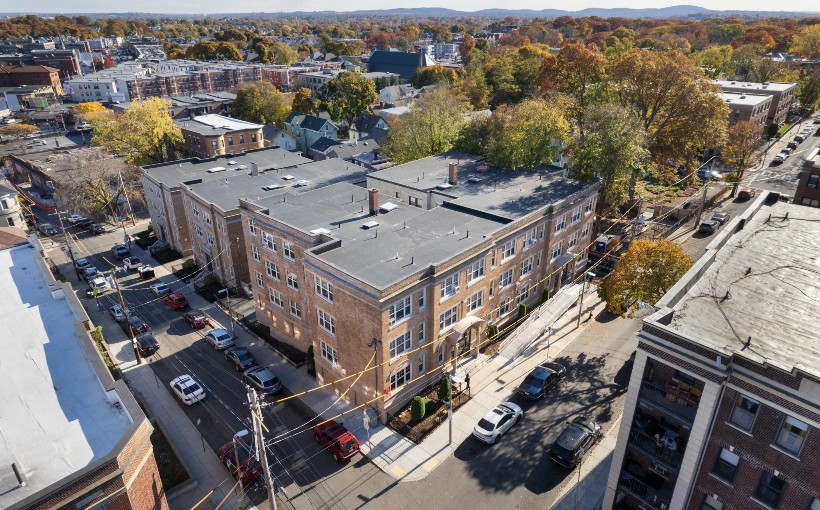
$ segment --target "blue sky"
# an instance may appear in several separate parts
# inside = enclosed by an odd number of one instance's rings
[[[36,12],[59,12],[64,13],[87,12],[140,12],[163,13],[220,13],[229,9],[233,12],[263,12],[332,10],[341,11],[403,7],[415,7],[436,6],[468,11],[490,8],[540,9],[557,8],[577,10],[590,7],[609,8],[618,7],[643,8],[677,4],[673,3],[660,4],[649,0],[595,0],[575,2],[569,4],[561,2],[549,3],[536,0],[518,0],[514,5],[496,0],[451,0],[437,2],[433,0],[410,0],[393,3],[380,0],[346,0],[330,2],[326,0],[297,0],[293,1],[247,0],[237,3],[232,3],[221,0],[199,0],[195,2],[176,0],[138,0],[129,2],[105,0],[38,0],[30,5],[36,5]],[[770,11],[785,9],[789,11],[820,11],[820,4],[815,0],[794,0],[782,3],[774,3],[769,0],[719,0],[698,4],[711,9],[765,10]],[[13,0],[0,0],[0,12],[18,12],[26,4]],[[679,4],[697,4],[683,0]]]

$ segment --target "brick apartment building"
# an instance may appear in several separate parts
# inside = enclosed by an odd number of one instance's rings
[[[376,373],[361,378],[344,396],[355,406],[386,394],[390,395],[377,403],[381,417],[409,400],[418,390],[441,377],[441,371],[460,356],[477,355],[489,322],[502,325],[514,319],[519,304],[536,305],[545,293],[576,277],[586,266],[586,247],[589,243],[598,184],[565,180],[560,172],[513,172],[487,167],[478,156],[449,152],[367,175],[367,189],[343,182],[304,192],[240,201],[258,320],[277,338],[303,351],[314,346],[317,379],[324,383],[377,365]]]
[[[684,277],[659,301],[643,323],[604,501],[603,509],[667,508],[671,510],[778,509],[818,509],[820,505],[820,364],[815,321],[818,317],[816,297],[820,288],[813,261],[820,247],[820,210],[779,202],[777,194],[764,193],[739,217],[728,224]]]
[[[813,207],[820,207],[820,157],[820,148],[816,148],[809,155],[800,176],[793,200],[794,203]]]
[[[38,49],[34,49],[29,52],[20,54],[4,55],[0,55],[0,64],[13,66],[34,65],[41,65],[58,69],[60,80],[67,80],[73,77],[83,75],[80,63],[79,54],[74,50]]]
[[[211,158],[219,155],[234,154],[264,147],[263,125],[244,121],[216,114],[205,114],[188,119],[178,120],[173,122],[181,129],[184,141],[183,149],[189,156],[201,158]]]
[[[0,344],[4,384],[0,389],[0,398],[3,402],[3,418],[0,422],[0,507],[5,509],[104,508],[131,510],[167,510],[168,506],[150,440],[153,428],[123,381],[113,379],[89,335],[94,327],[71,287],[54,279],[44,250],[38,239],[31,237],[30,244],[0,251],[3,267],[9,269],[0,273],[0,298],[4,312],[1,328],[9,333]]]
[[[767,125],[774,123],[780,125],[784,123],[791,105],[793,103],[796,90],[796,83],[785,83],[767,82],[761,83],[721,80],[714,80],[713,83],[719,86],[723,92],[734,93],[745,95],[764,95],[771,96],[772,100],[767,117]]]
[[[40,65],[32,65],[12,66],[0,65],[0,87],[14,87],[26,85],[43,85],[52,87],[54,91],[57,95],[63,95],[63,89],[59,74],[59,70],[51,67]]]
[[[268,151],[259,151],[247,158],[241,171],[222,172],[219,179],[187,183],[182,186],[183,200],[194,257],[199,267],[208,267],[211,273],[226,286],[237,289],[241,287],[251,294],[251,276],[248,270],[248,256],[245,252],[245,231],[242,227],[239,204],[241,199],[257,199],[267,198],[291,192],[299,193],[318,188],[334,182],[349,182],[363,186],[366,180],[364,168],[337,159],[320,162],[308,162],[284,169],[277,166],[282,157],[280,151]],[[258,258],[258,251],[252,254]]]
[[[234,155],[219,156],[205,159],[195,158],[146,166],[140,169],[147,206],[151,219],[151,223],[158,238],[165,240],[177,251],[184,256],[191,256],[193,240],[189,228],[189,220],[183,200],[183,187],[233,176],[240,172],[249,172],[253,162],[257,163],[259,170],[275,171],[311,162],[310,160],[293,153],[277,148],[265,148]]]
[[[744,122],[759,126],[761,131],[761,137],[763,131],[768,125],[767,121],[769,112],[771,110],[772,96],[751,94],[728,93],[724,92],[719,95],[727,104],[730,110],[729,117],[729,123]]]

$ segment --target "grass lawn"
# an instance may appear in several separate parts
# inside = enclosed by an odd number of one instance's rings
[[[794,123],[789,123],[782,125],[779,129],[777,133],[777,137],[779,138],[781,137],[796,124]]]
[[[166,492],[189,479],[189,475],[179,460],[159,427],[155,425],[151,438],[152,443],[160,477],[164,488]]]

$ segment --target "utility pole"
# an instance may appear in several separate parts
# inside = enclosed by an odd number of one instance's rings
[[[581,316],[583,311],[583,305],[585,290],[586,283],[588,279],[594,278],[595,274],[588,272],[584,274],[582,282],[582,288],[580,296],[579,308],[576,327],[580,327]]]
[[[452,390],[452,386],[453,382],[451,377],[450,379],[450,373],[445,376],[448,377],[448,412],[449,432],[449,436],[448,445],[452,445],[453,429],[453,413]]]
[[[233,446],[234,459],[236,470],[236,476],[239,484],[240,494],[240,509],[244,509],[245,507],[244,485],[242,479],[244,474],[241,468],[238,455],[236,439],[236,434],[234,434],[232,438]]]
[[[72,265],[78,278],[78,279],[82,279],[80,273],[76,265],[76,261],[74,255],[73,250],[69,242],[70,236],[66,232],[62,218],[62,213],[57,209],[57,215],[60,225],[64,240],[70,256],[72,263]]]
[[[142,363],[142,359],[139,350],[133,328],[130,322],[130,318],[126,312],[126,307],[117,279],[112,273],[111,277],[115,284],[115,287],[123,315],[123,320],[127,323],[130,334],[132,340],[132,344],[138,365]]]
[[[249,387],[249,401],[251,406],[253,426],[257,448],[257,459],[262,463],[264,480],[268,490],[268,498],[271,510],[277,510],[275,484],[272,478],[267,456],[265,445],[263,417],[256,390]]]
[[[696,216],[695,224],[693,228],[697,228],[700,223],[701,218],[703,211],[705,207],[705,203],[707,195],[708,186],[710,181],[706,181],[704,185],[703,193],[701,199]]]
[[[639,222],[642,215],[642,211],[643,199],[639,199],[639,200],[636,218],[635,219],[630,236],[630,243],[633,241],[636,235]]]
[[[133,209],[130,203],[130,200],[124,184],[123,178],[120,170],[118,170],[119,179],[121,184],[123,195],[125,196],[128,207],[130,214],[133,226],[137,226],[136,225]]]

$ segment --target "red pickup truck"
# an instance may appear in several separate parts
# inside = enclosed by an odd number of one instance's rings
[[[360,444],[357,438],[341,424],[331,420],[314,427],[314,437],[319,443],[327,448],[334,457],[337,462],[347,460],[360,451]]]

